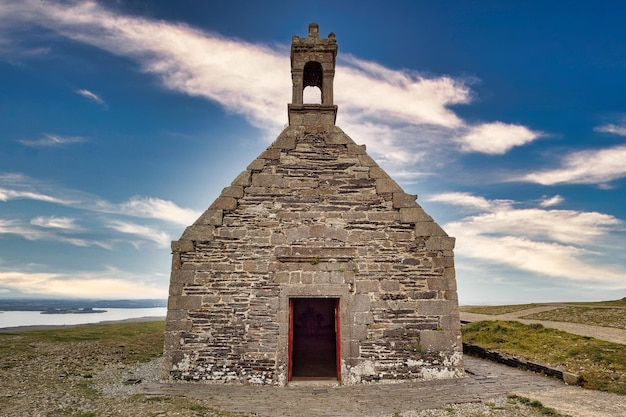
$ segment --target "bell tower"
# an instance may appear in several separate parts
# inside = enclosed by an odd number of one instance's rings
[[[289,125],[335,125],[337,107],[333,102],[333,83],[337,51],[338,49],[334,33],[330,33],[327,38],[319,38],[319,24],[310,23],[308,36],[304,38],[294,35],[292,39],[291,50],[292,96],[292,103],[288,105]],[[318,87],[321,93],[321,104],[304,103],[304,91],[305,87]]]

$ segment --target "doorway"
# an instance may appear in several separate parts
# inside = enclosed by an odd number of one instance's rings
[[[326,379],[340,380],[340,359],[339,298],[290,298],[289,357],[289,380]]]

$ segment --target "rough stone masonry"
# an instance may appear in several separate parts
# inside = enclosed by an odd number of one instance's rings
[[[187,227],[179,240],[172,242],[173,257],[166,329],[164,378],[171,380],[284,385],[299,379],[332,379],[344,384],[379,381],[447,378],[463,375],[461,338],[453,253],[454,242],[415,201],[417,196],[406,193],[366,152],[334,124],[338,107],[333,104],[333,83],[337,46],[334,33],[320,39],[317,24],[310,24],[307,38],[293,37],[291,51],[293,98],[288,107],[289,124],[277,139],[233,181],[195,223]],[[321,103],[302,103],[305,87],[320,89]]]

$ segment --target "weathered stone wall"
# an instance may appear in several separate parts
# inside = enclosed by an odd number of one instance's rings
[[[408,195],[366,154],[364,146],[357,145],[337,127],[325,123],[319,126],[290,126],[226,188],[208,210],[172,244],[173,258],[165,352],[167,377],[175,379],[272,384],[285,385],[287,377],[289,297],[330,297],[340,299],[342,382],[347,384],[378,380],[452,377],[461,375],[461,340],[453,257],[454,242],[415,201],[416,196]]]

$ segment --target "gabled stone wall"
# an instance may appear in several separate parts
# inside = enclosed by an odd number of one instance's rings
[[[415,201],[416,196],[407,194],[366,154],[365,147],[357,145],[340,129],[326,123],[318,124],[288,126],[273,144],[248,166],[193,225],[187,228],[180,239],[172,243],[173,258],[165,350],[165,376],[171,379],[282,385],[287,384],[289,315],[289,299],[293,297],[327,297],[339,299],[341,336],[341,380],[345,385],[367,381],[453,377],[462,375],[460,329],[453,256],[454,238],[449,237]]]

